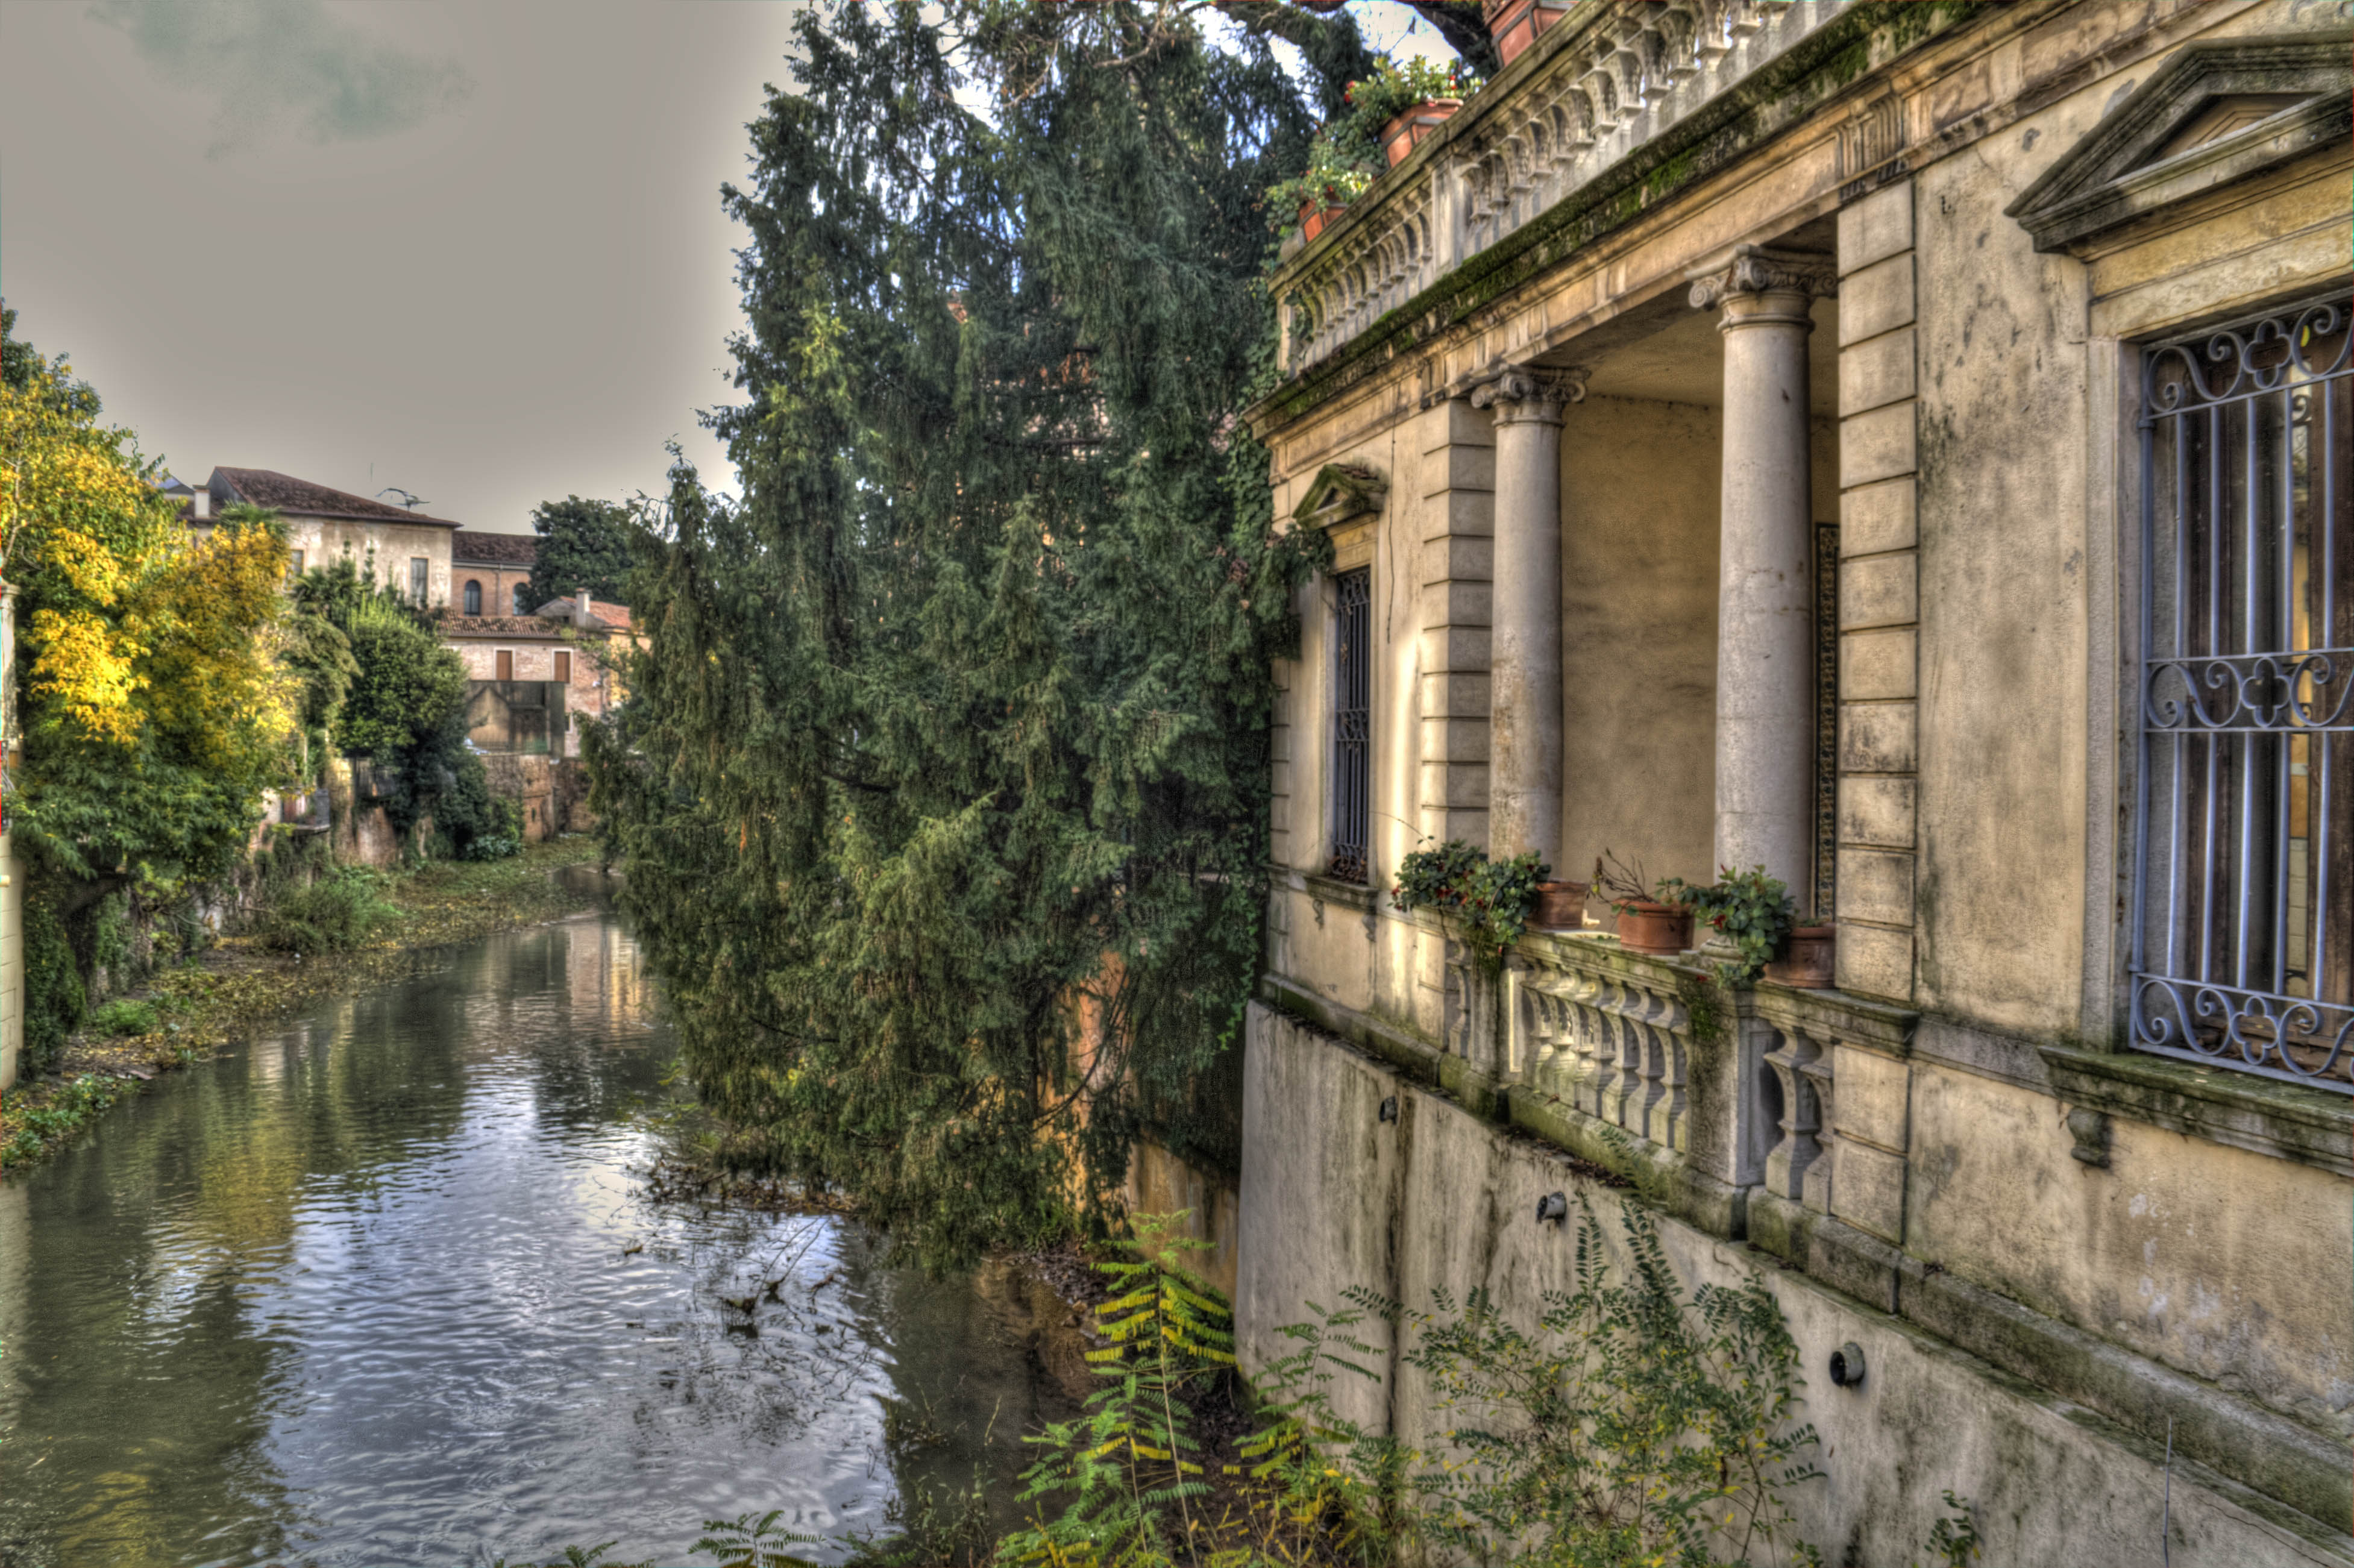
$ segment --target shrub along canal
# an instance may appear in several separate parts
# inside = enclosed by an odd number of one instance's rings
[[[653,1203],[642,1179],[665,1142],[642,1112],[663,1104],[673,1043],[633,940],[609,912],[451,948],[411,979],[323,1003],[209,1065],[158,1083],[49,1162],[0,1182],[0,1558],[9,1568],[275,1563],[365,1564],[546,1562],[569,1545],[618,1542],[611,1559],[684,1563],[705,1520],[783,1508],[782,1524],[814,1533],[885,1530],[891,1499],[923,1485],[1011,1495],[1026,1456],[1019,1435],[1070,1409],[1034,1349],[1038,1289],[1002,1268],[938,1283],[881,1265],[879,1243],[853,1221]]]

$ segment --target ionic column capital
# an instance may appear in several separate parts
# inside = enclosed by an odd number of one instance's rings
[[[1584,400],[1590,372],[1582,368],[1557,369],[1510,365],[1471,388],[1469,398],[1475,408],[1491,410],[1499,425],[1525,422],[1559,425],[1564,407]]]
[[[1745,245],[1738,248],[1726,266],[1693,278],[1688,300],[1694,308],[1711,309],[1745,297],[1752,309],[1740,313],[1740,319],[1755,319],[1760,297],[1776,294],[1798,296],[1800,302],[1837,295],[1838,286],[1835,259],[1825,256]],[[1725,325],[1734,324],[1734,318],[1729,316]]]

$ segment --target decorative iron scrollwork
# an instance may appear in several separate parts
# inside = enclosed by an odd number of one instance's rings
[[[2217,330],[2202,338],[2161,346],[2144,357],[2144,425],[2187,409],[2279,389],[2285,385],[2319,379],[2347,371],[2354,343],[2344,303],[2332,301]],[[2314,357],[2316,347],[2326,349],[2325,357]]]

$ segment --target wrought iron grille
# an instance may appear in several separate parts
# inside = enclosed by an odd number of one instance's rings
[[[1334,877],[1356,883],[1367,882],[1370,810],[1370,729],[1371,685],[1370,568],[1360,568],[1335,576],[1337,606],[1333,691],[1333,822],[1330,872]]]
[[[2154,349],[2144,359],[2138,791],[2129,1012],[2132,1044],[2145,1050],[2354,1094],[2354,835],[2348,818],[2354,777],[2354,502],[2348,460],[2354,442],[2349,300],[2342,298],[2274,313]]]

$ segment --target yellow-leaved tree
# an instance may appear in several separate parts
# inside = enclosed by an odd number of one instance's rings
[[[109,894],[135,887],[161,896],[229,871],[259,821],[262,791],[288,779],[300,685],[279,658],[289,609],[281,586],[288,558],[281,531],[268,514],[228,515],[199,540],[156,487],[157,464],[142,459],[131,431],[101,423],[99,397],[59,357],[48,361],[10,335],[15,313],[0,311],[0,572],[18,588],[16,731],[23,745],[6,800],[9,826],[32,874],[27,939],[62,935],[85,975],[91,959],[90,915]],[[79,998],[44,997],[37,957],[28,949],[27,1053],[36,1064],[72,1023]]]

